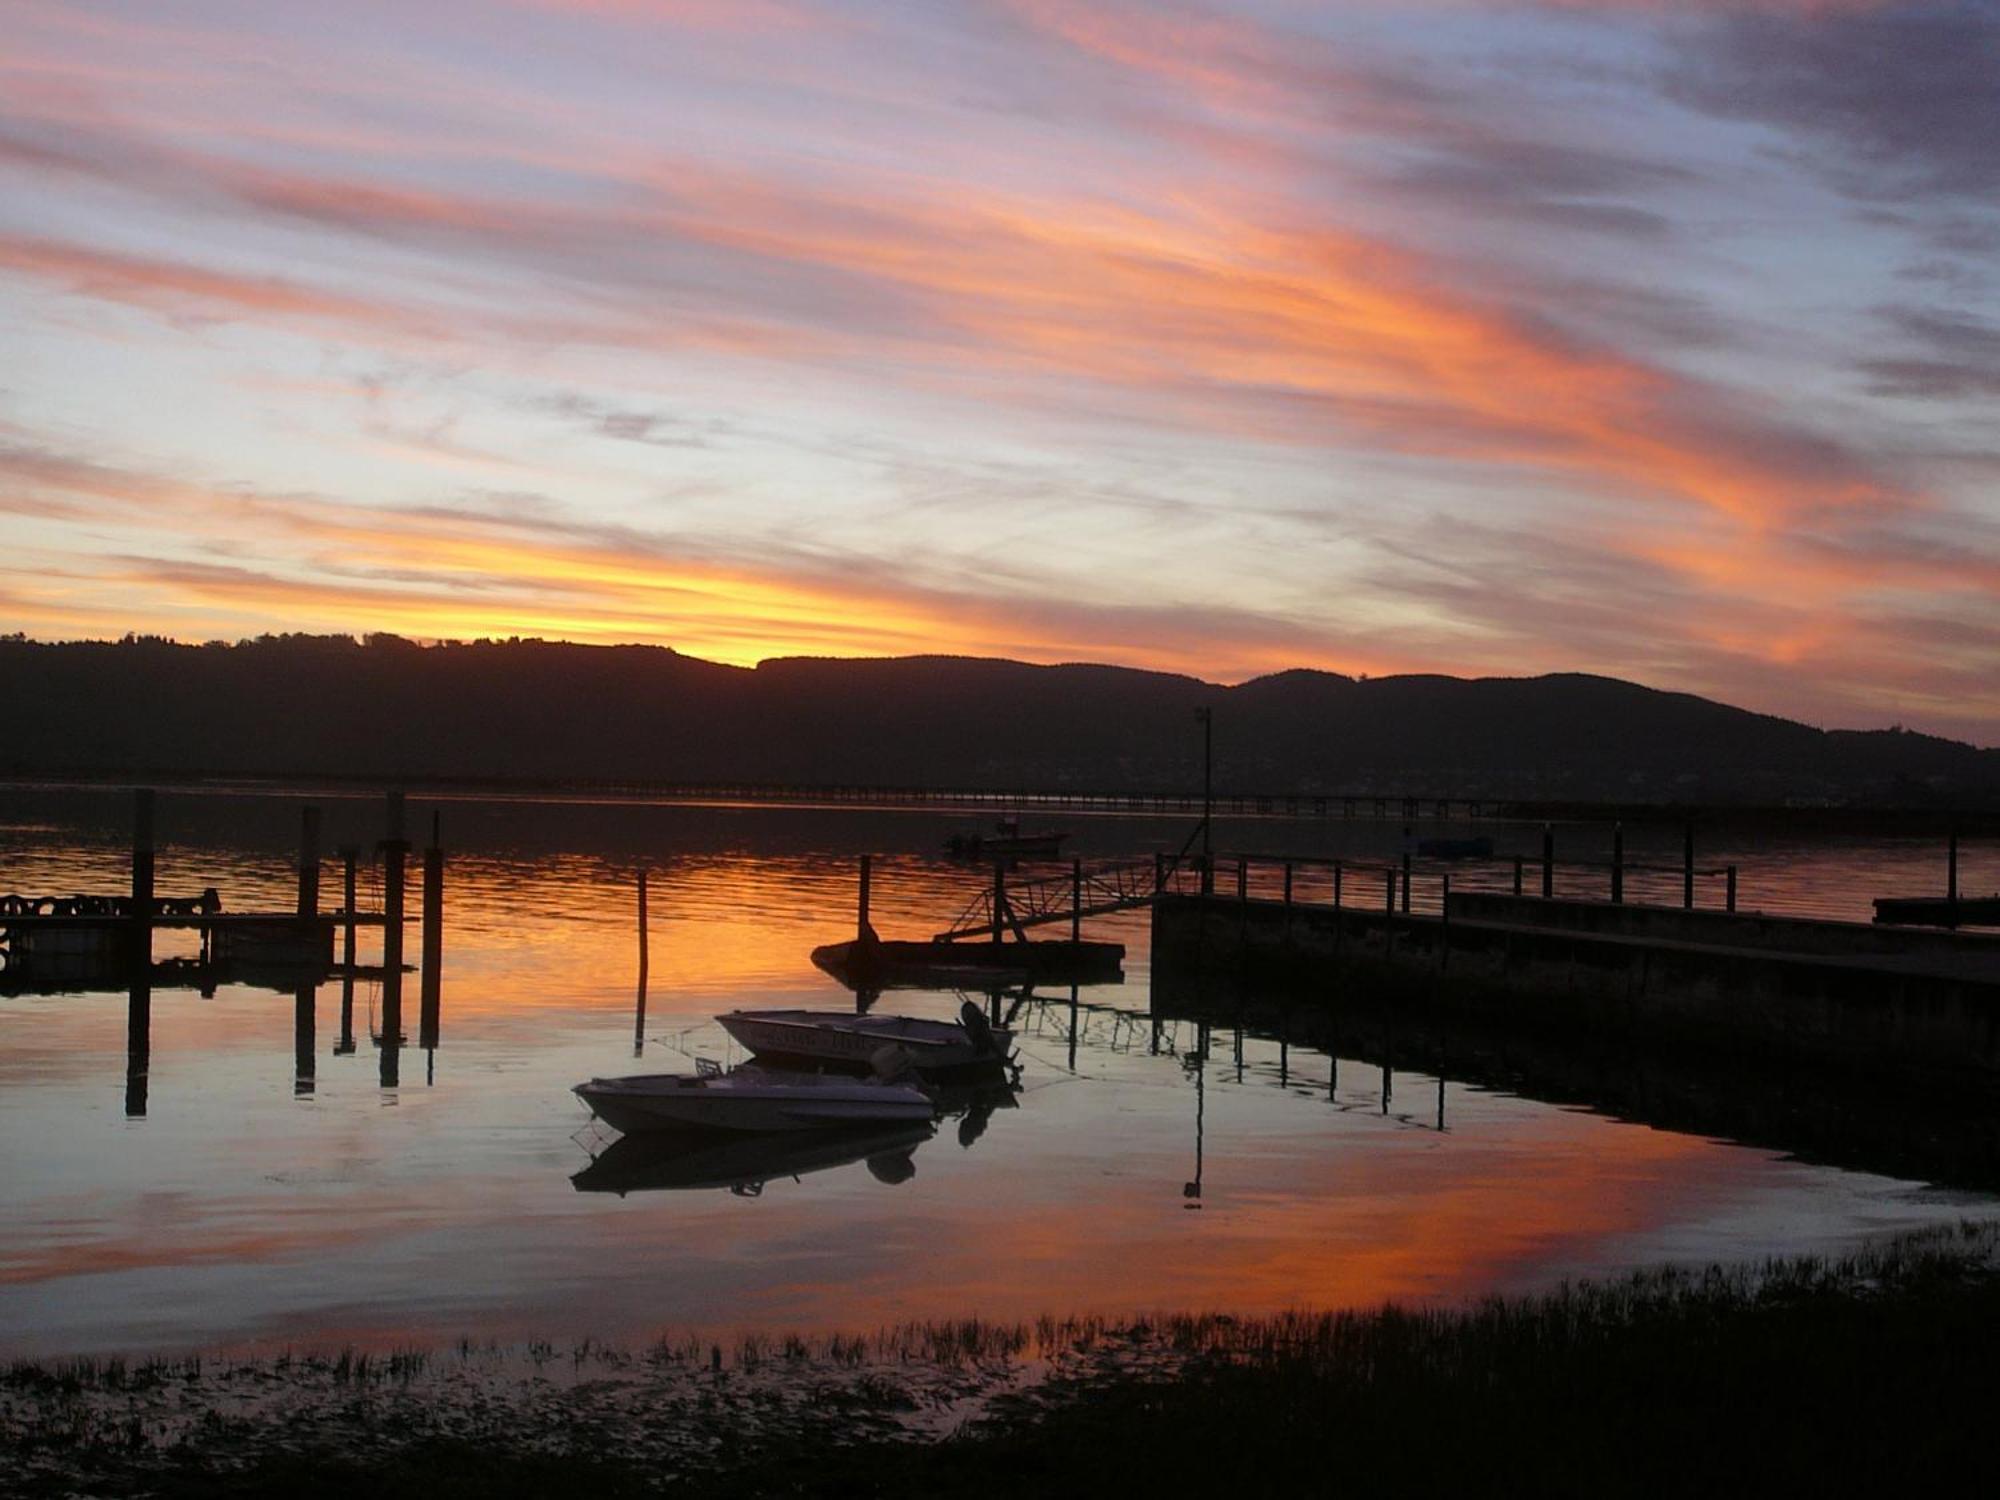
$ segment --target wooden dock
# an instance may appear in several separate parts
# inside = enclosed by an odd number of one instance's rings
[[[1986,1091],[2000,1089],[2000,937],[1764,915],[1727,909],[1454,890],[1445,876],[1432,910],[1411,910],[1394,866],[1384,868],[1377,898],[1362,905],[1253,895],[1247,877],[1224,895],[1164,894],[1155,907],[1152,940],[1156,982],[1175,983],[1196,975],[1227,975],[1327,998],[1359,985],[1422,1014],[1471,1016],[1518,1032],[1577,1030],[1638,1044],[1705,1049],[1739,1057],[1834,1063],[1881,1078],[1909,1069]]]

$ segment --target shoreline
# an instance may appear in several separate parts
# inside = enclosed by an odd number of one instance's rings
[[[1709,1387],[1733,1388],[1775,1349],[1804,1397],[1835,1377],[1883,1387],[1870,1398],[1900,1411],[1910,1449],[1953,1447],[1933,1382],[1959,1383],[1975,1401],[1986,1388],[1970,1363],[2000,1356],[2000,1220],[1961,1220],[1867,1245],[1848,1255],[1648,1269],[1614,1281],[1566,1283],[1547,1293],[1416,1310],[1397,1307],[1239,1319],[1225,1314],[908,1324],[868,1334],[742,1338],[729,1348],[687,1339],[634,1350],[598,1343],[473,1344],[389,1354],[290,1353],[255,1359],[17,1361],[0,1372],[0,1494],[250,1493],[289,1485],[308,1469],[394,1493],[455,1494],[438,1473],[482,1473],[482,1493],[501,1496],[583,1481],[616,1493],[823,1493],[865,1480],[879,1494],[913,1493],[1006,1464],[1093,1465],[1112,1449],[1187,1429],[1256,1444],[1311,1413],[1314,1428],[1351,1421],[1425,1428],[1474,1418],[1496,1395],[1638,1380],[1646,1397],[1634,1409],[1644,1436]],[[1593,1471],[1596,1492],[1656,1492]],[[1930,1352],[1915,1369],[1890,1346],[1901,1339]]]

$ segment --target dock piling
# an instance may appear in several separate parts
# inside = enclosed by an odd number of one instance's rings
[[[648,874],[645,864],[641,864],[637,871],[638,966],[637,971],[635,1013],[634,1056],[641,1056],[643,1052],[648,991],[649,951]]]
[[[150,788],[140,788],[134,792],[134,817],[131,856],[131,961],[139,971],[149,971],[152,951],[152,922],[155,888],[155,791]]]
[[[297,874],[296,912],[301,941],[312,937],[318,916],[321,814],[319,807],[308,805],[301,810],[301,827]]]
[[[356,907],[357,901],[357,845],[342,845],[341,852],[343,859],[343,966],[351,972],[356,963],[357,939]]]
[[[1081,940],[1082,886],[1082,862],[1080,858],[1072,858],[1072,892],[1071,935],[1073,943]]]
[[[127,1065],[124,1108],[127,1118],[143,1118],[147,1114],[150,1046],[151,970],[149,960],[133,967],[128,997]]]
[[[434,824],[432,844],[424,851],[421,941],[422,970],[420,982],[420,1045],[428,1050],[438,1047],[441,1016],[441,969],[445,854],[436,841],[437,831]]]
[[[1738,881],[1736,864],[1731,864],[1726,867],[1726,911],[1733,914],[1737,908],[1737,887]]]

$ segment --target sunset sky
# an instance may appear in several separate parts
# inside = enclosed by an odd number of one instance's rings
[[[935,651],[1154,666],[1229,681],[1289,666],[1477,675],[1592,670],[1844,727],[1909,726],[2000,744],[2000,5],[1794,0],[1131,4],[1052,0],[452,0],[7,2],[0,75],[0,628],[49,639],[151,632],[194,640],[296,630],[659,642],[714,660]]]

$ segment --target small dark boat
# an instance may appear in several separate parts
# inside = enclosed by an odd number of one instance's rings
[[[1951,898],[1874,898],[1875,923],[1885,925],[1920,925],[1952,928],[1962,926],[2000,926],[2000,893],[1989,897]]]
[[[1493,857],[1494,843],[1489,836],[1457,838],[1439,837],[1418,839],[1415,852],[1422,857],[1445,859],[1484,859]]]
[[[1059,854],[1061,844],[1068,836],[1066,831],[1046,830],[1023,833],[1017,818],[1009,817],[998,820],[993,833],[957,833],[948,838],[945,844],[947,852],[967,858],[1053,858]]]
[[[810,955],[815,965],[851,989],[874,989],[894,987],[983,989],[1028,981],[1094,983],[1122,983],[1124,944],[1082,941],[904,941],[875,939],[871,941],[852,940],[816,947]]]
[[[717,1018],[722,1028],[763,1062],[866,1067],[884,1045],[900,1047],[921,1074],[996,1068],[1008,1060],[1012,1032],[990,1024],[980,1008],[968,1001],[962,1006],[960,1020],[944,1021],[905,1016],[793,1009],[726,1012]]]

